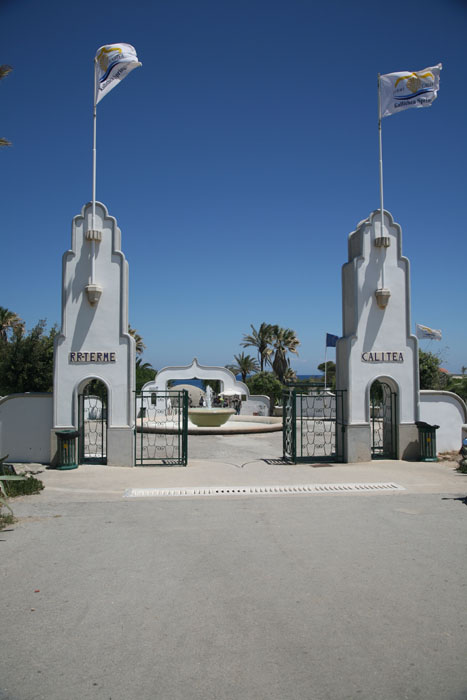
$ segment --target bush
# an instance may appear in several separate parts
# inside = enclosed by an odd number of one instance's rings
[[[457,394],[467,403],[467,376],[465,376],[461,379],[451,379],[448,386],[448,390]]]
[[[251,394],[264,395],[269,397],[271,403],[270,410],[272,415],[273,406],[280,401],[284,387],[274,374],[269,372],[260,372],[248,379],[246,383],[249,389]]]
[[[6,496],[11,498],[12,497],[34,494],[40,492],[44,487],[42,480],[36,479],[32,474],[27,474],[25,479],[20,481],[7,481],[3,482],[3,489]],[[0,475],[16,475],[14,467],[8,464],[0,463]]]
[[[0,508],[0,530],[4,529],[5,527],[14,523],[15,519],[13,515],[11,514],[4,514],[1,509],[1,505]]]

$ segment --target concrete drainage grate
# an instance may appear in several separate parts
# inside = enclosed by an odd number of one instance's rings
[[[316,484],[294,485],[222,487],[218,486],[182,488],[133,488],[125,490],[124,497],[128,498],[204,496],[252,496],[275,495],[315,494],[322,493],[348,493],[394,491],[406,490],[401,486],[394,483],[347,483],[343,484]]]

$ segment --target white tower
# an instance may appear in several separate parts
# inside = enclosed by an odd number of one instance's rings
[[[133,466],[134,462],[134,437],[135,417],[134,400],[135,378],[135,341],[128,333],[128,264],[121,249],[121,232],[115,219],[109,215],[105,206],[97,202],[94,227],[91,222],[92,206],[89,202],[73,220],[71,249],[64,253],[62,271],[62,319],[61,332],[56,338],[54,360],[54,426],[52,446],[52,458],[55,452],[54,439],[56,429],[79,428],[78,397],[90,380],[99,379],[107,389],[106,434],[106,462],[113,465]]]
[[[418,457],[418,432],[415,424],[419,416],[419,391],[418,340],[411,333],[410,290],[410,268],[408,259],[402,256],[402,231],[389,212],[385,211],[381,230],[381,212],[377,210],[359,224],[348,240],[348,261],[342,268],[343,318],[343,337],[337,342],[337,388],[345,390],[344,408],[344,459],[348,462],[371,460],[374,431],[380,428],[384,435],[386,454],[399,459],[412,459]],[[390,403],[386,415],[370,410],[370,391],[374,380],[379,380],[387,391]]]

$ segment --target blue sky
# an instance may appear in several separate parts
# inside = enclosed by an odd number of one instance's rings
[[[123,41],[134,45],[143,64],[105,97],[98,106],[97,198],[104,202],[122,230],[122,246],[130,266],[130,321],[148,345],[144,357],[156,367],[190,363],[195,355],[203,365],[232,363],[244,333],[263,321],[293,328],[301,341],[300,355],[291,363],[299,374],[313,373],[324,358],[325,332],[341,335],[341,265],[347,261],[347,236],[379,203],[376,73],[415,70],[443,62],[440,94],[430,109],[413,109],[383,120],[385,205],[403,229],[403,253],[410,259],[412,275],[412,320],[444,331],[441,343],[422,341],[422,348],[441,353],[444,366],[455,372],[467,363],[465,310],[467,93],[462,89],[466,68],[467,3],[460,0],[369,2],[290,0],[136,0],[132,2],[3,0],[0,5],[1,61],[15,69],[0,85],[0,134],[14,143],[0,153],[2,264],[1,305],[17,312],[30,327],[43,317],[51,325],[60,321],[61,257],[70,244],[71,220],[91,198],[93,58],[99,45]]]

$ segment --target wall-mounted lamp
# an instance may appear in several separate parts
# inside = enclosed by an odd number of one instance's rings
[[[99,285],[93,284],[88,284],[85,288],[88,299],[91,305],[93,306],[97,304],[102,294],[103,289]]]
[[[375,294],[378,306],[381,309],[385,309],[388,303],[391,293],[389,289],[380,288],[382,289],[376,289]]]

